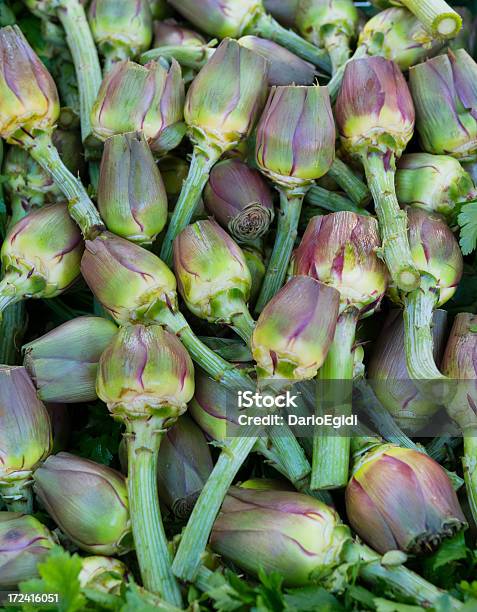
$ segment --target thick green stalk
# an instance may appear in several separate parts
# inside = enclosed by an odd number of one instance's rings
[[[128,491],[132,530],[143,584],[146,589],[159,594],[168,602],[182,608],[182,599],[179,586],[171,570],[171,557],[161,518],[157,486],[157,457],[163,433],[162,429],[163,419],[153,416],[152,417],[126,418],[126,436],[128,451]]]
[[[317,391],[321,395],[326,392],[326,398],[318,397],[317,414],[327,414],[321,403],[324,398],[329,406],[331,401],[333,415],[348,416],[352,414],[351,400],[354,358],[353,349],[359,312],[355,307],[349,307],[339,316],[333,342],[324,363],[317,376],[318,384],[324,388]],[[315,428],[311,483],[311,489],[328,489],[342,487],[348,483],[350,451],[350,431],[340,436],[337,430],[328,425]]]
[[[24,472],[25,476],[21,478],[0,484],[0,498],[3,499],[8,511],[13,512],[20,512],[24,514],[32,514],[33,510],[33,495],[31,486],[32,482],[31,471]]]
[[[145,64],[152,60],[156,60],[163,56],[169,60],[174,59],[182,66],[198,71],[203,67],[212,56],[216,49],[209,46],[176,46],[168,45],[152,49],[143,53],[139,58],[140,63]]]
[[[359,46],[354,53],[351,58],[336,71],[327,85],[331,101],[333,103],[335,102],[341,88],[342,81],[344,76],[346,66],[348,62],[361,58],[367,55],[367,49],[363,46]]]
[[[462,460],[467,496],[473,519],[475,524],[477,524],[477,432],[474,430],[470,432],[464,432],[464,454]]]
[[[232,321],[231,328],[250,346],[252,334],[255,326],[255,322],[248,309],[245,304],[243,311],[233,316]]]
[[[462,27],[462,17],[444,0],[401,0],[403,5],[407,7],[421,22],[426,30],[435,37],[446,39],[455,38]]]
[[[318,207],[330,212],[347,211],[353,212],[364,215],[370,215],[366,210],[359,207],[350,200],[340,194],[323,188],[315,184],[309,191],[305,197],[305,203],[315,207]]]
[[[201,558],[206,546],[214,523],[222,502],[238,471],[257,441],[258,428],[249,427],[246,436],[230,439],[228,444],[222,452],[196,503],[182,536],[172,567],[174,574],[180,579],[186,581],[194,580],[201,565]]]
[[[278,456],[285,475],[293,484],[298,489],[308,484],[307,479],[311,471],[311,467],[307,459],[304,451],[286,424],[267,427],[267,433]]]
[[[24,302],[18,302],[7,307],[3,313],[3,318],[0,314],[0,364],[7,365],[17,365],[19,361],[20,350],[23,342],[23,336],[26,330],[27,324],[27,315]]]
[[[279,44],[288,49],[300,57],[314,64],[329,73],[331,72],[331,63],[327,52],[306,41],[294,32],[283,27],[270,15],[263,13],[259,13],[257,17],[245,30],[243,34],[250,34],[271,40]]]
[[[371,194],[366,184],[339,158],[335,157],[332,165],[327,175],[334,180],[355,204],[359,207],[365,207],[371,198]]]
[[[189,223],[200,199],[204,188],[207,183],[209,177],[210,171],[221,155],[217,152],[210,152],[208,156],[199,147],[195,146],[190,166],[188,175],[184,183],[178,200],[176,204],[165,236],[162,244],[160,257],[168,266],[172,266],[173,252],[173,242],[175,238]]]
[[[449,380],[439,370],[435,363],[433,352],[432,320],[434,310],[437,306],[439,295],[435,278],[424,272],[421,276],[421,286],[404,296],[404,319],[405,341],[406,363],[408,372],[411,379],[427,381],[439,380],[444,381]]]
[[[342,32],[338,32],[334,29],[330,29],[324,36],[324,46],[329,55],[331,63],[332,70],[331,74],[334,75],[340,67],[346,63],[350,56],[350,48],[348,36]]]
[[[395,160],[393,152],[389,151],[387,155],[375,152],[363,152],[362,159],[365,170],[368,184],[374,199],[376,213],[378,218],[384,258],[392,278],[397,287],[405,293],[412,291],[420,285],[420,275],[414,264],[410,248],[407,230],[407,213],[400,208],[395,191]]]
[[[98,212],[80,180],[69,171],[61,159],[56,148],[53,144],[50,132],[38,132],[33,136],[25,132],[19,142],[41,166],[45,170],[50,174],[58,187],[65,195],[68,201],[68,207],[70,215],[80,228],[84,237],[88,239],[94,239],[104,226]]]
[[[274,246],[268,265],[267,269],[255,307],[255,312],[260,313],[266,305],[280,289],[283,284],[296,238],[303,200],[306,190],[302,189],[290,192],[284,189],[280,189],[280,210],[278,218],[278,223]]]
[[[67,41],[75,67],[80,99],[81,130],[83,143],[87,145],[94,139],[91,126],[91,111],[99,90],[102,80],[101,68],[96,48],[83,7],[79,0],[60,0],[57,10],[58,17],[65,31]]]

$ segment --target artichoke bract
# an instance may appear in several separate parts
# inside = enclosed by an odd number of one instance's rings
[[[426,153],[413,153],[404,155],[398,163],[396,175],[396,194],[400,205],[408,205],[444,215],[448,219],[452,220],[460,204],[477,199],[477,192],[471,177],[456,159],[447,155],[434,155]]]
[[[190,138],[195,146],[189,172],[176,205],[162,245],[161,257],[169,266],[172,261],[172,244],[174,239],[189,222],[198,203],[209,176],[210,170],[224,152],[232,149],[250,134],[263,104],[267,88],[267,62],[263,57],[240,45],[234,40],[227,39],[222,42],[213,55],[194,80],[187,93],[184,114]]]
[[[297,381],[310,379],[314,377],[324,361],[333,339],[339,308],[339,293],[334,289],[306,276],[296,276],[289,281],[272,299],[261,313],[252,336],[252,352],[257,365],[257,373],[259,378]]]
[[[214,323],[224,323],[230,325],[245,341],[249,343],[254,324],[247,307],[251,286],[251,276],[242,250],[218,224],[211,220],[203,220],[188,226],[174,240],[174,266],[178,284],[178,290],[190,311],[199,317]]]
[[[124,585],[129,576],[129,571],[126,565],[121,561],[115,558],[95,555],[83,558],[81,570],[78,577],[81,587],[95,590],[104,593],[120,596]]]
[[[440,55],[414,67],[410,71],[409,82],[416,110],[416,125],[422,148],[429,153],[450,155],[464,161],[474,161],[477,151],[477,121],[476,117],[477,101],[477,89],[475,85],[477,77],[477,64],[463,48],[455,52],[449,51],[447,55]]]
[[[289,28],[295,27],[298,8],[299,8],[300,0],[263,0],[263,4],[266,11],[269,13],[278,21],[283,25]]]
[[[16,367],[0,366],[0,496],[6,503],[9,509],[27,512],[32,512],[32,498],[30,489],[32,472],[51,452],[52,436],[49,416],[45,406],[37,397],[35,389],[24,367]]]
[[[167,66],[161,61],[151,61],[144,66],[125,60],[117,63],[104,78],[91,112],[91,120],[93,132],[100,140],[104,141],[114,135],[137,131],[142,131],[153,153],[157,155],[162,155],[178,146],[184,136],[186,128],[183,121],[184,85],[179,64],[174,60]]]
[[[380,553],[398,549],[411,553],[422,553],[434,550],[444,539],[452,536],[467,525],[455,492],[447,475],[441,466],[427,455],[411,449],[388,445],[381,445],[360,457],[346,490],[346,511],[351,525],[358,535]]]
[[[394,310],[388,316],[383,326],[382,332],[371,354],[368,366],[368,375],[377,398],[392,416],[402,430],[411,434],[415,434],[427,424],[440,407],[438,402],[426,397],[415,385],[409,375],[406,363],[404,321],[400,310]],[[439,364],[445,345],[447,315],[446,311],[438,309],[433,312],[432,325],[433,355],[435,362]]]
[[[167,197],[160,173],[143,133],[136,132],[116,135],[106,140],[101,163],[97,199],[100,212],[108,230],[119,236],[140,244],[152,243],[165,226],[167,219]]]
[[[413,262],[406,233],[407,223],[405,211],[400,210],[394,187],[395,163],[412,136],[414,127],[414,109],[410,93],[403,75],[395,63],[380,57],[368,57],[349,62],[346,66],[342,87],[336,105],[335,114],[343,147],[363,164],[374,201],[383,245],[383,254],[394,283],[403,291],[414,290],[419,284],[419,274]]]
[[[248,48],[257,53],[269,61],[268,82],[270,86],[281,86],[294,84],[299,85],[312,85],[317,75],[316,69],[314,65],[304,60],[285,48],[275,42],[256,36],[243,36],[238,40],[239,44]]]
[[[45,526],[32,516],[24,515],[13,512],[0,512],[0,588],[15,587],[21,582],[38,577],[37,565],[43,561],[51,549],[55,546],[56,542],[52,534]]]
[[[257,313],[263,308],[283,284],[297,232],[303,199],[313,182],[328,172],[334,160],[335,150],[335,128],[328,91],[325,87],[312,86],[308,87],[287,86],[272,88],[265,108],[257,127],[255,156],[257,164],[262,173],[274,182],[280,194],[280,212],[275,242],[256,307]]]
[[[10,143],[22,146],[53,178],[58,187],[65,195],[68,200],[70,214],[80,227],[85,236],[95,235],[102,227],[102,222],[98,213],[79,179],[73,176],[62,161],[52,141],[52,133],[60,111],[57,89],[53,79],[32,49],[17,26],[0,28],[0,53],[3,59],[0,69],[0,94],[2,101],[0,112],[0,136]]]
[[[111,468],[68,453],[61,452],[48,458],[34,473],[34,490],[42,504],[64,533],[82,550],[98,554],[123,554],[132,549],[131,530],[126,482],[123,475]]]
[[[99,359],[101,355],[118,331],[116,325],[111,321],[99,317],[89,316],[82,316],[66,322],[43,336],[23,346],[25,367],[29,373],[37,389],[39,398],[46,402],[75,403],[97,400],[96,387],[96,377]]]
[[[198,496],[213,469],[213,464],[208,444],[203,433],[187,415],[183,415],[172,428],[168,430],[161,443],[158,458],[158,483],[159,497],[172,511],[175,516],[181,519],[186,519],[190,514]]]
[[[332,68],[332,74],[349,59],[350,51],[350,45],[356,34],[358,26],[358,12],[352,0],[301,0],[296,16],[296,26],[303,37],[317,46],[326,50],[330,57]]]
[[[274,212],[272,196],[268,185],[257,171],[238,159],[227,159],[216,164],[210,174],[209,180],[204,191],[204,203],[207,210],[236,240],[245,242],[253,240],[266,234],[274,217]]]
[[[80,262],[84,247],[80,231],[70,218],[66,205],[54,204],[34,211],[22,219],[10,229],[2,245],[0,253],[4,275],[0,283],[0,312],[4,310],[8,305],[27,298],[49,298],[59,295],[76,281],[80,273]]]
[[[100,51],[105,59],[105,71],[109,70],[115,62],[134,57],[150,47],[152,39],[152,18],[149,4],[149,0],[136,0],[132,2],[117,2],[117,0],[93,0],[89,7],[88,18],[93,37]]]

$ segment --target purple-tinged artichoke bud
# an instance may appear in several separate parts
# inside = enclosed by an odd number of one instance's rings
[[[154,47],[169,46],[196,46],[200,47],[206,45],[207,42],[203,36],[197,32],[178,23],[173,19],[168,19],[164,21],[156,21],[154,24],[154,31],[155,35],[154,42]]]
[[[308,87],[287,86],[272,88],[266,105],[257,127],[256,144],[256,161],[261,171],[279,185],[286,188],[303,187],[327,173],[333,163],[335,150],[335,128],[328,91],[325,87],[313,86]]]
[[[16,367],[0,366],[0,497],[3,497],[11,509],[17,509],[16,503],[21,503],[24,499],[29,500],[29,491],[24,489],[29,487],[33,470],[49,455],[52,443],[50,422],[47,410],[36,394],[36,390],[24,367]]]
[[[184,111],[185,120],[188,126],[191,139],[206,151],[211,147],[221,152],[231,149],[251,133],[263,104],[267,89],[267,61],[261,56],[230,39],[226,39],[219,46],[211,58],[193,81],[187,93]],[[236,7],[242,3],[235,3]]]
[[[134,242],[141,244],[152,243],[165,226],[167,219],[167,197],[160,173],[143,133],[137,132],[116,135],[106,140],[101,163],[97,198],[99,211],[108,229],[113,233]]]
[[[254,304],[259,294],[263,281],[266,272],[266,268],[263,255],[256,247],[245,245],[242,248],[246,263],[251,275],[252,283],[250,293],[249,303]]]
[[[89,8],[88,19],[93,37],[100,51],[105,58],[107,70],[114,62],[134,57],[149,48],[152,40],[152,21],[149,0],[120,1],[116,0],[93,0]]]
[[[185,411],[187,403],[194,394],[194,369],[189,355],[177,337],[155,324],[147,326],[136,324],[123,327],[113,339],[100,358],[97,381],[97,395],[107,404],[110,411],[117,416],[157,414],[164,419],[165,425],[171,423]]]
[[[317,75],[315,66],[296,55],[284,47],[270,40],[256,36],[249,35],[242,37],[238,40],[239,44],[248,48],[262,56],[269,62],[268,79],[269,86],[284,86],[293,84],[298,85],[312,85]]]
[[[411,153],[403,156],[398,164],[396,175],[396,194],[400,204],[422,209],[431,213],[435,212],[443,215],[447,218],[453,218],[458,204],[477,199],[477,192],[470,176],[455,158],[445,155],[434,155],[426,153]]]
[[[266,11],[270,14],[279,22],[283,25],[289,28],[294,28],[296,25],[297,12],[300,4],[300,0],[262,0]]]
[[[75,403],[96,400],[96,380],[99,358],[118,331],[114,323],[103,318],[91,316],[83,316],[66,322],[39,338],[27,344],[23,348],[25,355],[24,363],[38,391],[38,396],[45,402]]]
[[[388,445],[381,445],[365,455],[358,461],[346,490],[346,506],[349,522],[358,535],[380,553],[396,550],[419,554],[433,550],[446,538],[451,537],[461,529],[466,527],[466,522],[450,480],[441,466],[430,457],[415,450]]]
[[[208,444],[203,432],[187,415],[183,415],[173,427],[169,429],[162,439],[158,457],[158,483],[159,497],[172,511],[177,518],[184,519],[188,518],[203,487],[212,472],[213,464]]]
[[[272,299],[265,307],[258,320],[252,338],[252,352],[257,365],[257,375],[263,379],[271,379],[304,380],[313,378],[323,363],[333,340],[338,313],[340,297],[338,291],[306,276],[298,276],[291,279]]]
[[[395,62],[403,70],[407,70],[412,66],[436,54],[443,47],[443,41],[429,34],[419,20],[405,8],[393,7],[380,12],[369,20],[364,26],[360,34],[358,45],[364,47],[369,55],[378,55]]]
[[[406,363],[404,322],[401,310],[395,310],[390,313],[383,326],[380,336],[374,346],[367,370],[374,392],[381,403],[391,415],[401,429],[410,434],[415,434],[427,424],[440,407],[438,403],[419,391],[409,375]],[[447,314],[445,310],[434,310],[432,321],[433,354],[435,362],[439,363],[445,346]]]
[[[203,220],[188,226],[178,235],[174,242],[174,267],[178,285],[178,289],[188,308],[193,314],[210,322],[232,324],[236,314],[241,314],[248,301],[251,287],[251,277],[242,250],[218,224],[211,220]]]
[[[336,104],[335,113],[342,144],[345,150],[354,156],[361,157],[371,147],[385,153],[390,150],[399,157],[413,135],[415,117],[412,99],[403,74],[395,63],[380,57],[367,57],[351,61],[347,64],[340,93]]]
[[[168,202],[171,209],[175,204],[180,194],[183,184],[187,177],[189,170],[189,165],[185,159],[171,155],[166,155],[159,160],[158,164],[166,193]]]
[[[125,324],[131,321],[137,321],[157,301],[176,305],[176,280],[171,271],[157,256],[141,247],[107,232],[104,232],[94,240],[86,242],[86,249],[81,262],[81,273],[92,291],[104,307],[119,324]]]
[[[60,528],[80,549],[97,554],[113,555],[127,553],[132,547],[127,488],[124,476],[111,468],[71,454],[62,452],[54,456],[50,456],[34,474],[34,490],[40,501],[50,515]]]
[[[183,122],[184,85],[179,64],[173,59],[168,69],[162,63],[153,61],[144,66],[128,61],[119,62],[104,78],[91,114],[91,121],[94,134],[103,141],[116,134],[139,131],[143,131],[151,149],[155,154],[162,155],[175,148],[183,138],[185,131],[185,126]]]
[[[52,533],[34,517],[13,512],[0,512],[0,587],[15,587],[21,582],[38,577],[38,564],[42,562],[50,551],[56,544]]]
[[[0,95],[2,102],[0,106],[0,136],[9,142],[15,143],[15,133],[24,129],[32,135],[37,130],[52,131],[54,124],[58,118],[60,109],[58,95],[54,81],[26,40],[18,26],[8,26],[0,29],[0,52],[2,59],[0,70]]]
[[[465,50],[461,49],[454,53],[449,51],[448,55],[440,55],[410,69],[410,86],[416,110],[416,125],[422,148],[429,153],[450,155],[462,160],[474,160],[477,150],[477,64]]]
[[[204,191],[204,201],[207,211],[238,241],[249,241],[261,237],[267,232],[274,217],[274,212],[272,195],[266,182],[257,171],[250,168],[244,163],[237,159],[227,159],[216,164],[211,172],[209,181]]]
[[[118,559],[104,556],[90,556],[82,559],[82,566],[78,577],[81,587],[117,596],[121,596],[123,587],[126,583],[129,576],[129,571],[126,565]]]
[[[411,207],[408,211],[409,241],[413,258],[418,269],[434,277],[439,295],[436,307],[443,306],[455,293],[463,273],[463,257],[457,240],[448,226],[440,215],[430,213]],[[392,295],[394,295],[393,287],[391,289]]]
[[[0,301],[0,310],[10,303],[26,298],[49,298],[59,295],[76,281],[80,273],[80,262],[84,247],[80,231],[69,216],[67,206],[62,204],[54,204],[34,211],[22,219],[10,229],[4,241],[0,252],[4,276],[1,282]]]
[[[310,276],[338,290],[340,294],[341,308],[355,306],[362,314],[371,314],[379,305],[386,291],[388,278],[386,267],[377,254],[380,244],[377,221],[372,217],[360,215],[352,212],[342,211],[312,218],[294,255],[294,270],[296,274]]]
[[[341,563],[344,546],[351,540],[349,528],[341,522],[336,512],[324,503],[305,495],[283,491],[257,491],[231,487],[214,525],[210,541],[211,549],[248,572],[257,575],[259,570],[279,572],[288,586],[304,586],[313,582],[313,577],[319,576],[321,580],[329,578]]]

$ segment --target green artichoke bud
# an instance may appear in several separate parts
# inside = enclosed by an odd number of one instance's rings
[[[274,217],[274,212],[272,196],[268,185],[257,171],[250,168],[244,163],[237,159],[227,159],[216,164],[211,172],[209,181],[204,191],[204,201],[207,211],[237,240],[250,241],[262,236],[267,232]]]
[[[24,367],[16,367],[0,366],[0,494],[14,509],[15,502],[23,500],[23,489],[29,486],[32,472],[50,453],[52,441],[51,436],[51,428],[48,413],[44,405],[37,397],[35,389]]]
[[[192,141],[200,146],[206,152],[211,147],[221,152],[231,149],[250,134],[261,109],[267,89],[267,62],[263,57],[244,47],[233,40],[226,39],[219,46],[211,58],[193,81],[187,93],[184,111],[184,115]],[[236,7],[242,3],[235,3]]]
[[[260,378],[295,380],[304,380],[313,378],[323,363],[333,340],[339,307],[339,293],[334,289],[306,276],[298,276],[293,278],[274,296],[261,313],[252,336],[252,352],[257,365],[257,373]]]
[[[66,322],[48,333],[24,346],[25,356],[24,364],[36,387],[40,398],[47,402],[75,403],[96,400],[96,376],[100,357],[117,332],[117,327],[113,322],[99,317],[83,316]]]
[[[42,504],[61,529],[80,549],[97,554],[113,555],[126,553],[131,549],[132,543],[128,504],[127,486],[124,476],[113,469],[86,459],[63,452],[48,458],[34,473],[34,490]]]
[[[436,54],[443,46],[442,40],[429,34],[420,21],[410,12],[404,8],[393,7],[379,13],[373,17],[366,23],[361,31],[358,44],[364,47],[369,55],[378,55],[395,62],[403,70],[407,70],[412,66]]]
[[[56,543],[50,531],[34,517],[12,512],[0,512],[0,588],[15,587],[21,582],[38,577],[38,563],[42,562]]]
[[[366,57],[349,62],[346,67],[342,85],[335,109],[335,114],[342,144],[345,150],[354,156],[360,157],[372,147],[384,153],[391,150],[399,157],[413,135],[415,117],[412,99],[404,77],[396,64],[381,57]]]
[[[214,551],[248,572],[257,575],[259,570],[279,572],[287,586],[304,586],[312,583],[317,576],[322,580],[331,577],[335,569],[340,565],[344,548],[351,538],[348,527],[342,524],[336,512],[324,503],[305,495],[283,491],[259,491],[231,487],[211,533],[210,545]]]
[[[143,133],[119,134],[108,139],[105,143],[101,164],[97,198],[99,211],[108,229],[115,234],[139,244],[152,243],[165,226],[167,219],[167,197],[161,176]]]
[[[419,208],[431,213],[435,212],[443,215],[447,218],[453,217],[459,204],[477,199],[477,193],[471,177],[463,168],[459,162],[452,157],[445,155],[433,155],[426,153],[412,153],[403,156],[399,162],[396,174],[396,194],[401,205],[408,205]]]
[[[128,579],[129,571],[126,565],[118,559],[102,556],[90,556],[82,559],[82,566],[78,577],[81,587],[117,596],[121,596],[123,587]]]
[[[176,336],[168,332],[158,325],[145,326],[137,324],[123,327],[113,339],[100,358],[97,381],[97,395],[105,402],[112,413],[120,418],[124,415],[146,415],[153,412],[164,419],[165,423],[172,422],[185,411],[187,403],[194,394],[194,369],[189,355]]]
[[[154,42],[154,47],[169,46],[179,47],[180,46],[194,46],[201,47],[207,45],[205,38],[197,32],[179,24],[173,19],[168,19],[164,21],[154,21],[154,31],[155,35]]]
[[[256,161],[261,171],[279,185],[291,189],[308,185],[328,172],[334,160],[335,142],[335,127],[327,88],[315,86],[307,87],[287,86],[272,88],[266,105],[257,127],[256,144]]]
[[[440,407],[438,403],[420,392],[409,375],[406,363],[404,322],[401,311],[395,310],[390,313],[384,324],[379,338],[374,346],[368,366],[368,376],[372,383],[373,389],[378,399],[397,423],[400,428],[412,435],[424,427]],[[433,352],[435,362],[439,363],[445,346],[447,314],[444,310],[434,310],[432,324]]]
[[[203,487],[212,472],[213,464],[208,444],[203,433],[199,428],[187,415],[183,415],[172,428],[168,430],[162,440],[158,456],[158,483],[159,497],[172,511],[177,518],[184,519],[188,518]]]
[[[173,208],[181,192],[182,186],[187,177],[189,170],[189,164],[182,158],[170,155],[166,155],[159,160],[158,166],[161,174],[169,205]]]
[[[386,267],[377,254],[380,244],[377,221],[372,217],[360,215],[352,212],[342,211],[312,218],[294,255],[294,270],[296,274],[310,276],[339,291],[342,310],[352,305],[361,312],[362,316],[371,314],[379,305],[386,291],[388,278]]]
[[[176,280],[171,271],[157,256],[141,247],[107,232],[104,232],[94,240],[86,242],[86,249],[81,262],[81,271],[84,278],[99,301],[119,324],[125,324],[131,321],[137,321],[154,303],[161,302],[176,305]]]
[[[114,62],[134,57],[149,48],[152,40],[152,18],[149,4],[149,0],[138,0],[122,2],[115,0],[93,0],[89,6],[88,19],[93,37],[101,53],[105,56],[107,69]]]
[[[183,121],[184,87],[179,64],[173,59],[168,69],[160,62],[150,62],[144,66],[128,61],[118,62],[104,78],[91,113],[91,122],[94,133],[102,142],[114,135],[128,132],[143,131],[151,149],[156,154],[161,155],[176,147],[184,137],[185,129]]]
[[[67,206],[62,204],[54,204],[34,211],[10,228],[0,251],[4,275],[0,285],[0,311],[9,304],[29,297],[36,298],[49,298],[59,295],[76,281],[80,273],[80,262],[84,247],[80,231],[69,216]]]
[[[430,457],[415,450],[388,445],[380,445],[360,459],[354,469],[353,475],[346,489],[346,508],[350,524],[360,537],[381,553],[398,549],[412,553],[423,553],[437,548],[443,539],[450,537],[467,525],[450,480],[441,466]]]
[[[2,101],[0,112],[0,136],[9,142],[15,144],[16,133],[23,130],[33,135],[37,130],[51,131],[59,115],[59,101],[55,83],[49,73],[34,52],[17,26],[8,26],[0,29],[0,52],[2,56],[2,62],[0,68],[0,97]]]
[[[252,304],[254,304],[259,294],[265,274],[266,270],[263,254],[257,249],[252,246],[245,245],[242,248],[246,263],[251,275],[252,282],[249,301]]]
[[[296,24],[297,14],[300,4],[300,0],[262,0],[266,11],[272,15],[275,19],[283,25],[289,28],[294,28]]]
[[[256,36],[251,35],[242,37],[238,40],[239,44],[248,48],[265,58],[269,62],[268,77],[268,84],[271,86],[284,86],[293,84],[298,85],[312,85],[317,75],[316,69],[314,65],[304,60],[290,51],[286,48],[270,40]]]
[[[477,151],[477,89],[475,84],[477,80],[477,64],[464,49],[459,49],[454,53],[449,50],[448,55],[441,55],[416,66],[410,70],[410,86],[416,109],[416,125],[422,148],[429,153],[450,155],[462,160],[473,160]]]

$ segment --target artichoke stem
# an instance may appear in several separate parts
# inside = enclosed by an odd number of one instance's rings
[[[250,346],[251,339],[253,331],[255,326],[255,322],[248,309],[245,303],[243,310],[239,313],[233,316],[232,321],[231,328]]]
[[[20,512],[23,514],[33,514],[33,495],[31,486],[32,482],[31,477],[31,472],[28,472],[24,478],[14,480],[0,484],[0,498],[2,498],[9,512]]]
[[[165,45],[145,52],[141,55],[139,60],[141,64],[145,64],[153,60],[157,60],[161,57],[164,57],[168,60],[174,59],[183,67],[190,68],[198,72],[203,67],[212,56],[216,49],[209,46],[183,46]]]
[[[256,313],[260,313],[267,304],[279,290],[283,284],[297,234],[297,230],[304,196],[305,194],[304,190],[299,190],[299,193],[289,192],[284,189],[280,189],[280,212],[278,218],[277,232],[273,249],[255,308]]]
[[[228,444],[221,454],[195,505],[189,520],[183,533],[172,567],[174,574],[183,581],[194,581],[201,566],[201,558],[206,546],[214,523],[224,498],[238,471],[257,441],[258,431],[256,427],[250,427],[243,437],[230,438]]]
[[[324,45],[329,55],[332,69],[332,75],[336,74],[337,70],[346,63],[350,56],[350,49],[348,36],[342,32],[338,32],[330,29],[330,32],[324,36]]]
[[[204,188],[209,178],[210,171],[220,156],[219,151],[215,152],[210,151],[208,155],[203,152],[198,146],[195,145],[188,175],[184,183],[178,200],[175,206],[161,249],[160,257],[168,266],[172,266],[173,252],[173,242],[176,236],[188,225],[199,202]]]
[[[477,440],[476,436],[477,434],[475,430],[468,432],[464,432],[464,455],[462,459],[464,478],[467,494],[472,515],[475,524],[477,524]]]
[[[402,4],[419,19],[425,28],[432,36],[444,39],[450,39],[456,37],[462,26],[462,18],[457,12],[453,10],[445,0],[402,0]]]
[[[365,207],[369,202],[371,198],[371,194],[366,184],[358,177],[354,173],[342,160],[335,156],[332,166],[328,172],[328,176],[332,178],[358,207]],[[357,212],[361,212],[359,209]]]
[[[308,61],[329,73],[331,72],[331,63],[327,52],[306,41],[296,33],[283,27],[272,17],[264,12],[260,12],[255,20],[247,27],[243,33],[245,35],[254,35],[271,40],[288,49],[298,56]]]
[[[24,132],[19,142],[41,166],[45,170],[51,175],[55,183],[68,199],[68,208],[70,215],[80,228],[85,239],[94,239],[104,228],[101,218],[80,180],[74,176],[66,167],[60,157],[58,152],[51,139],[51,133],[45,132],[36,132],[34,136]]]
[[[158,498],[157,481],[157,458],[162,436],[163,419],[156,416],[145,417],[126,417],[126,436],[128,452],[128,491],[132,530],[143,584],[146,589],[159,594],[169,603],[182,608],[182,599],[179,586],[171,570],[171,558],[166,537],[162,523]]]
[[[348,62],[357,59],[367,56],[367,50],[365,46],[359,46],[349,60],[344,64],[335,72],[330,80],[327,85],[331,101],[333,103],[335,102],[339,92],[341,88],[342,81],[344,76],[345,69]]]
[[[365,215],[370,215],[367,211],[357,206],[350,200],[336,192],[329,191],[315,184],[309,191],[305,199],[305,204],[323,209],[330,212],[347,211]]]
[[[318,373],[317,379],[318,383],[317,414],[323,414],[335,409],[337,416],[349,416],[352,412],[351,400],[354,358],[353,349],[359,312],[355,307],[347,307],[339,317],[333,341],[324,363]],[[310,487],[314,489],[331,489],[345,486],[348,482],[350,453],[350,431],[340,436],[337,430],[330,427],[317,427],[314,433],[312,471]],[[326,410],[322,403],[322,399],[326,399],[326,404],[331,407]]]
[[[385,154],[380,152],[366,151],[362,156],[368,184],[374,199],[375,208],[378,219],[383,248],[384,259],[391,275],[393,281],[399,289],[406,293],[419,287],[420,281],[420,275],[414,263],[410,248],[407,230],[407,213],[400,208],[396,195],[394,182],[395,176],[395,154],[389,149]]]
[[[78,85],[80,100],[81,130],[83,143],[87,146],[89,141],[94,140],[91,124],[91,111],[99,90],[102,80],[101,69],[96,47],[90,30],[83,6],[79,0],[60,0],[57,12],[58,17],[65,31],[68,45],[73,59]]]

